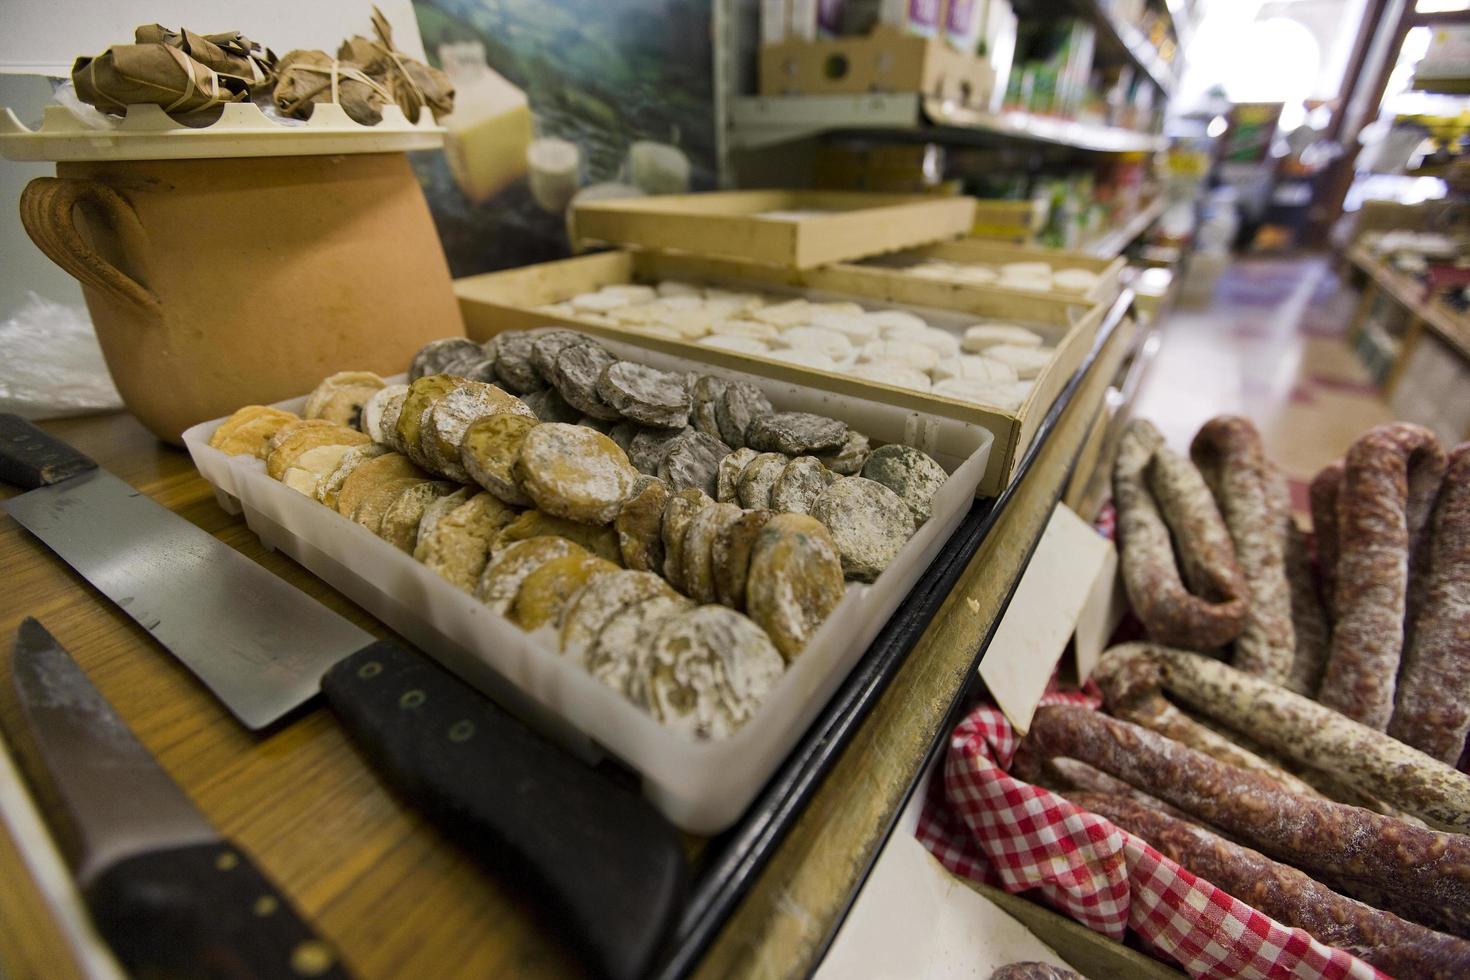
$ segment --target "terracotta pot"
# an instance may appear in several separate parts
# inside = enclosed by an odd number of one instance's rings
[[[75,163],[58,163],[58,178],[35,178],[21,194],[21,216],[29,236],[52,260],[80,280],[110,372],[129,409],[160,438],[178,444],[183,429],[253,402],[271,402],[308,392],[326,374],[352,369],[392,374],[405,370],[414,352],[431,339],[464,333],[445,258],[418,182],[402,153],[358,155]]]

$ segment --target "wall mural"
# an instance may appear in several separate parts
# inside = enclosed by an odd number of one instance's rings
[[[415,11],[429,60],[449,73],[456,89],[455,111],[441,121],[448,131],[444,152],[412,154],[455,277],[570,255],[567,227],[568,206],[574,197],[612,197],[712,189],[717,181],[710,32],[710,0],[414,0]]]

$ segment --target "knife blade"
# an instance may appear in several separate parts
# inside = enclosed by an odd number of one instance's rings
[[[561,932],[600,974],[616,978],[642,976],[673,921],[686,886],[687,868],[676,830],[647,801],[541,738],[462,680],[415,651],[373,637],[242,555],[104,471],[74,448],[13,415],[0,414],[0,479],[31,490],[2,505],[89,581],[120,605],[215,692],[247,727],[268,723],[320,691],[368,763],[411,804],[425,811],[442,833],[497,872],[515,879],[540,899],[544,922]],[[197,558],[181,559],[131,528],[117,529],[110,521],[126,519],[108,505],[127,495],[126,513]],[[290,689],[288,696],[252,690],[251,669]],[[228,590],[202,580],[221,570],[232,584]],[[218,608],[212,623],[194,611],[211,602]],[[149,568],[134,570],[138,554],[149,555]],[[220,688],[237,695],[240,710],[229,704]],[[241,593],[263,598],[230,606]],[[126,489],[105,488],[98,473]],[[102,497],[102,514],[88,510]]]
[[[63,649],[38,621],[27,618],[19,627],[10,667],[20,716],[26,727],[22,757],[32,782],[43,784],[63,817],[62,841],[98,930],[130,973],[141,976],[178,977],[265,978],[301,975],[343,978],[349,976],[332,946],[314,933],[286,898],[234,843],[219,834],[157,763]]]
[[[374,637],[97,465],[92,460],[13,415],[0,415],[0,478],[30,491],[1,502],[0,506],[178,657],[246,727],[255,730],[269,725],[316,695],[322,676],[331,665],[374,641]]]

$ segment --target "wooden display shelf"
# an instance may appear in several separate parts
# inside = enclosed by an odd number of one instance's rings
[[[146,746],[220,831],[239,842],[362,978],[410,976],[580,976],[583,968],[535,921],[522,896],[486,872],[389,793],[325,709],[311,706],[264,735],[243,731],[194,678],[141,629],[10,518],[0,518],[0,564],[9,572],[0,608],[0,633],[11,637],[23,617],[36,616],[53,632]],[[706,893],[681,924],[666,976],[804,976],[814,968],[917,779],[975,679],[975,666],[1063,486],[1134,331],[1119,303],[1094,352],[1054,407],[1019,479],[970,532],[977,536],[933,602],[943,602],[931,623],[906,624],[920,635],[902,662],[860,667],[823,715],[814,758],[772,781],[779,807],[735,841],[688,841],[691,852],[736,865],[735,886]],[[286,557],[266,551],[240,518],[227,516],[183,452],[156,442],[131,415],[119,413],[44,423],[44,427],[155,499],[377,636],[388,634],[376,621]],[[31,877],[7,830],[0,834],[0,922],[30,924],[24,929],[0,929],[0,972],[13,977],[85,975],[57,941],[56,921],[39,909]],[[0,722],[17,721],[8,685],[0,685]],[[0,644],[0,665],[8,669],[9,643]]]
[[[1081,457],[1067,489],[1063,502],[1085,520],[1093,521],[1111,496],[1111,473],[1124,428],[1132,417],[1134,404],[1162,343],[1157,316],[1140,326],[1115,378],[1106,395],[1104,404],[1082,449]]]
[[[1081,269],[1095,273],[1098,277],[1096,284],[1084,292],[1070,293],[1053,289],[1042,294],[1059,300],[1071,298],[1090,304],[1111,302],[1120,292],[1120,281],[1127,263],[1121,258],[1102,258],[1089,252],[996,241],[981,235],[915,248],[853,264],[841,264],[842,267],[882,272],[903,277],[912,277],[911,268],[926,260],[934,259],[963,265],[972,264],[994,268],[1010,263],[1043,262],[1057,269]],[[1035,296],[1037,291],[1004,286],[999,281],[978,284],[986,289],[1009,295]]]
[[[979,491],[984,496],[997,496],[1014,474],[1024,452],[1036,436],[1046,412],[1087,355],[1108,310],[1105,306],[1054,294],[1014,292],[903,275],[864,266],[838,264],[802,271],[699,257],[623,249],[458,279],[454,286],[469,337],[482,342],[501,330],[561,325],[673,355],[698,359],[715,367],[761,375],[789,383],[901,406],[917,415],[951,418],[990,429],[997,437]],[[625,325],[598,323],[573,313],[547,312],[542,308],[609,285],[658,282],[664,278],[717,285],[742,291],[766,291],[915,311],[929,320],[972,322],[976,316],[1024,325],[1041,333],[1057,348],[1051,363],[1035,379],[1030,396],[1014,411],[949,398],[932,392],[898,388],[851,376],[837,369],[826,371],[780,362],[762,356],[708,347],[695,341],[656,336]]]
[[[605,243],[769,265],[789,269],[811,269],[834,262],[853,260],[964,235],[974,225],[975,199],[963,196],[798,190],[747,190],[600,200],[572,205],[573,240],[584,245]]]
[[[1350,336],[1360,329],[1368,310],[1376,296],[1384,293],[1407,310],[1410,316],[1409,325],[1385,380],[1384,386],[1386,393],[1391,393],[1408,359],[1426,328],[1436,334],[1462,357],[1470,360],[1470,315],[1458,313],[1439,300],[1426,298],[1423,285],[1413,278],[1398,272],[1376,256],[1364,245],[1360,244],[1349,250],[1349,261],[1367,276],[1370,284],[1364,292],[1350,330]]]

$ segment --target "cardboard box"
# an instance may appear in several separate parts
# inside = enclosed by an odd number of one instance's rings
[[[613,251],[456,280],[455,287],[470,338],[482,341],[504,330],[559,325],[720,366],[818,389],[899,405],[915,413],[915,425],[923,425],[925,416],[953,418],[981,425],[995,434],[995,444],[977,492],[990,496],[1000,494],[1050,406],[1089,352],[1108,308],[1067,303],[1043,296],[1020,296],[903,277],[881,277],[837,267],[804,272],[660,253]],[[958,329],[978,319],[999,319],[1036,328],[1057,348],[1051,363],[1037,379],[1026,402],[1014,412],[706,346],[537,310],[608,285],[664,280],[677,279],[739,289],[800,295],[820,300],[852,300],[868,308],[908,308],[932,323]]]
[[[875,274],[915,278],[906,269],[926,259],[938,259],[958,263],[996,267],[1016,262],[1046,262],[1056,269],[1079,268],[1095,273],[1100,279],[1093,288],[1083,293],[1050,292],[1045,295],[1073,302],[1108,303],[1117,296],[1121,288],[1120,281],[1126,262],[1121,257],[1110,260],[1077,251],[1000,243],[972,237],[934,244],[851,264],[852,268]],[[995,285],[985,285],[980,288],[1021,296],[1036,296],[1036,292]]]
[[[961,182],[957,180],[941,181],[945,156],[944,148],[936,144],[874,144],[864,140],[849,142],[823,142],[817,145],[815,170],[816,186],[823,189],[888,193],[908,193],[959,194]]]
[[[1030,245],[1045,225],[1048,214],[1048,205],[1044,199],[1019,200],[982,200],[977,201],[974,221],[968,233],[977,238],[1022,245]]]
[[[759,94],[764,96],[916,92],[981,108],[987,108],[996,79],[993,67],[973,54],[958,51],[942,38],[911,35],[890,25],[878,24],[870,34],[805,40],[788,36],[778,43],[762,46],[759,56]]]
[[[800,269],[869,256],[962,236],[973,224],[976,201],[967,197],[942,197],[929,194],[875,194],[824,191],[763,190],[660,196],[583,202],[573,205],[573,239],[687,253]]]

